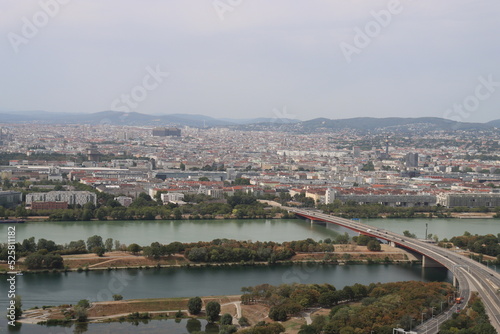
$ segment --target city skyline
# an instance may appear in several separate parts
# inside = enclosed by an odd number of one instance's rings
[[[411,117],[432,116],[464,122],[485,122],[498,119],[496,107],[500,101],[498,46],[492,42],[499,25],[497,19],[500,5],[490,0],[479,7],[468,1],[446,1],[438,4],[427,1],[374,1],[367,4],[317,1],[309,4],[277,2],[216,1],[192,4],[153,1],[145,5],[132,0],[82,3],[59,0],[3,2],[0,9],[5,15],[0,26],[0,34],[4,35],[0,59],[10,66],[4,67],[0,111],[46,110],[50,112],[87,113],[111,110],[157,115],[176,114],[200,114],[218,118],[287,118],[301,120],[318,118],[341,119],[355,117]]]

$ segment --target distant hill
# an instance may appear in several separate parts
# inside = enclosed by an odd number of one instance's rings
[[[125,125],[177,126],[208,127],[229,125],[234,123],[229,122],[202,115],[181,114],[161,115],[150,115],[133,112],[128,113],[115,111],[105,111],[87,114],[81,113],[76,114],[66,113],[55,113],[43,111],[29,111],[31,112],[8,113],[0,113],[0,122],[15,123],[22,123],[26,122],[35,123],[83,124],[102,124]]]
[[[451,120],[441,118],[431,117],[407,118],[389,117],[391,118],[381,118],[362,117],[358,118],[354,118],[335,120],[320,118],[298,123],[304,129],[316,129],[321,128],[338,130],[343,129],[370,130],[374,130],[379,128],[406,127],[413,125],[427,125],[430,127],[445,129],[449,130],[454,129],[471,129],[476,128],[480,129],[490,127],[491,125],[480,123],[470,123],[458,122]]]
[[[396,117],[380,118],[364,117],[341,119],[318,118],[306,121],[300,121],[295,119],[277,118],[257,118],[241,119],[225,118],[219,119],[204,115],[186,114],[151,115],[134,112],[103,111],[89,114],[81,113],[57,113],[42,111],[7,112],[0,112],[0,123],[31,123],[76,124],[102,124],[125,125],[160,126],[186,126],[203,128],[204,127],[231,127],[239,129],[252,130],[274,129],[284,131],[296,131],[305,132],[349,129],[370,131],[383,129],[405,131],[412,131],[416,129],[470,130],[477,129],[500,128],[500,119],[484,123],[471,123],[461,122],[435,117],[401,118]]]
[[[496,119],[498,120],[494,120],[486,123],[486,125],[498,128],[500,128],[500,119]]]
[[[299,123],[302,121],[295,119],[285,118],[281,118],[275,117],[277,118],[263,118],[243,119],[223,118],[219,120],[221,120],[226,121],[233,124],[242,124],[242,125],[246,124],[267,123],[273,123],[284,124],[282,123],[291,124]]]

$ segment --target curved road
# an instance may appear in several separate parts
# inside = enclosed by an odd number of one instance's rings
[[[392,232],[354,221],[322,213],[316,210],[309,210],[287,207],[283,208],[298,215],[312,220],[330,222],[350,229],[363,234],[392,242],[402,247],[410,249],[430,258],[444,266],[453,273],[459,284],[460,290],[460,295],[464,298],[464,302],[467,303],[470,297],[471,291],[477,291],[484,304],[492,325],[500,334],[500,274],[475,261],[444,248]],[[455,305],[452,309],[443,315],[426,322],[415,329],[420,333],[437,333],[439,324],[451,315],[451,313],[459,306]]]

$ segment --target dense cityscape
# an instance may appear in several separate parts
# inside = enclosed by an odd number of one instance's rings
[[[302,217],[322,221],[319,211],[347,218],[439,218],[494,219],[500,217],[500,136],[497,128],[478,130],[456,129],[438,130],[423,121],[408,127],[385,127],[367,130],[345,128],[340,130],[294,131],[276,124],[207,127],[94,124],[2,124],[0,214],[6,223],[68,222],[72,221],[95,222],[164,220],[206,220],[257,219],[288,220]],[[461,286],[461,298],[450,286],[424,285],[409,282],[393,285],[357,284],[337,290],[331,285],[286,284],[275,287],[268,284],[242,288],[243,295],[213,300],[196,297],[183,300],[174,318],[192,317],[186,328],[191,331],[202,326],[198,319],[208,319],[207,333],[328,333],[351,333],[349,328],[360,328],[378,333],[390,333],[395,326],[403,333],[415,333],[412,328],[438,330],[441,317],[441,333],[452,333],[455,326],[479,333],[494,333],[495,329],[488,325],[484,307],[477,295],[467,296],[467,283],[456,276]],[[139,241],[125,244],[115,238],[98,235],[59,243],[32,235],[17,244],[18,268],[26,272],[107,270],[128,269],[186,267],[199,265],[282,266],[303,264],[334,265],[417,263],[427,266],[430,260],[407,251],[389,238],[387,232],[367,226],[358,237],[339,232],[319,242],[312,239],[280,242],[242,241],[220,238],[209,241],[165,243],[161,237],[149,245]],[[58,325],[75,323],[75,331],[86,331],[89,323],[102,321],[109,314],[120,313],[99,294],[97,300],[81,299],[75,307],[60,306],[44,311],[18,309],[15,314],[22,322]],[[458,234],[448,239],[426,231],[424,243],[433,243],[442,248],[456,248],[472,259],[488,266],[500,265],[499,235]],[[401,298],[405,289],[415,289],[408,299],[422,298],[426,288],[428,301],[418,306],[422,319],[413,326],[414,312],[409,305],[388,319],[371,318],[358,323],[340,321],[342,312],[379,313],[399,306],[365,305],[366,309],[351,311],[351,303],[380,298],[384,289],[392,290],[385,298]],[[126,318],[112,314],[110,319],[137,322],[172,317],[172,300],[161,305],[138,308],[129,302],[121,306],[121,313],[131,312]],[[467,325],[460,325],[449,316],[458,313],[463,299],[478,310],[478,316],[463,315]],[[8,243],[0,247],[0,255],[7,271]],[[251,311],[267,312],[272,322],[264,322]],[[331,311],[329,317],[318,312],[311,321],[315,307]],[[441,311],[437,322],[433,322],[435,305],[440,305]],[[404,238],[416,240],[411,230],[404,230]],[[122,301],[122,294],[113,294],[113,300]],[[435,289],[449,289],[440,296]],[[164,313],[150,313],[159,307]],[[225,305],[235,304],[234,312]],[[225,313],[219,318],[222,304]],[[458,301],[450,303],[451,295]],[[348,307],[337,312],[339,306]]]
[[[372,204],[399,207],[430,207],[438,205],[446,208],[465,207],[492,211],[500,205],[500,164],[500,138],[497,130],[481,131],[437,131],[391,132],[387,129],[373,133],[346,130],[303,134],[280,131],[245,131],[222,127],[205,129],[186,127],[182,129],[152,128],[143,126],[22,124],[18,125],[2,125],[2,180],[29,192],[40,182],[76,181],[104,193],[113,195],[126,206],[142,192],[154,197],[160,192],[164,202],[182,202],[184,194],[204,194],[216,199],[221,199],[238,191],[259,195],[302,195],[313,200],[313,204],[328,204],[338,200],[343,203]],[[28,210],[33,204],[39,209],[48,208],[39,202],[66,202],[47,198],[43,200],[31,194],[24,199],[17,196],[16,205],[25,200]],[[87,197],[70,203],[82,205],[90,201],[95,203],[96,197]],[[245,184],[234,184],[235,179],[245,179]]]

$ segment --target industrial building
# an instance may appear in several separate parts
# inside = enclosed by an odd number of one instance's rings
[[[16,206],[22,202],[22,194],[21,192],[13,191],[0,191],[0,205],[6,208],[11,208]]]
[[[360,205],[367,204],[379,204],[387,206],[402,207],[431,206],[436,205],[436,196],[429,194],[405,193],[407,194],[339,194],[335,189],[327,189],[325,196],[325,203],[332,203],[336,200],[338,200],[344,204],[349,202],[353,202]]]
[[[26,205],[30,205],[34,202],[65,202],[69,205],[84,205],[90,202],[95,205],[97,201],[97,194],[87,191],[49,191],[51,192],[36,193],[26,194]]]
[[[458,207],[468,207],[472,208],[479,207],[500,207],[500,193],[442,193],[437,196],[437,203],[442,206],[449,208]]]

